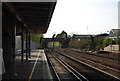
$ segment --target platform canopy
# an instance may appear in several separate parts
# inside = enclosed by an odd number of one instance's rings
[[[15,13],[18,20],[17,22],[19,22],[19,21],[23,23],[26,28],[28,28],[31,33],[46,33],[47,30],[49,26],[53,13],[53,12],[55,8],[56,2],[5,2],[4,1],[3,6],[9,8],[10,10],[11,11]],[[18,25],[17,32],[18,33],[21,31],[19,26]]]

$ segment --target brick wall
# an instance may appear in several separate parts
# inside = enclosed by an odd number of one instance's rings
[[[105,46],[104,51],[119,51],[119,45],[110,45],[106,47]]]

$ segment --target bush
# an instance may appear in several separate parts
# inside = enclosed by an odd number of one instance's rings
[[[108,46],[111,42],[111,39],[109,38],[105,38],[103,41],[103,45],[104,47]]]
[[[94,38],[94,47],[96,50],[96,51],[104,48],[103,43],[103,42],[105,38],[101,36],[102,37],[98,37]]]
[[[90,45],[91,47],[91,43],[89,39],[81,39],[79,40],[75,39],[71,39],[69,45],[69,47],[78,49],[83,50],[87,49],[85,50],[87,50],[91,48]],[[89,47],[88,48],[88,46],[89,46]]]

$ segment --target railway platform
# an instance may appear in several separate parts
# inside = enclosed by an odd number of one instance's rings
[[[16,76],[12,77],[8,77],[4,75],[3,76],[3,81],[6,80],[4,81],[12,79],[16,81],[17,79],[17,81],[21,80],[19,81],[25,81],[23,80],[28,81],[40,81],[38,80],[52,81],[52,77],[50,71],[48,63],[45,55],[44,50],[32,50],[31,53],[31,58],[29,58],[27,62],[25,59],[25,55],[24,58],[23,62],[21,62],[21,58],[20,56],[16,56]]]

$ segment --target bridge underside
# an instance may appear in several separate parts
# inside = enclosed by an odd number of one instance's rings
[[[41,41],[44,43],[44,47],[47,47],[48,43],[51,42],[59,42],[60,43],[62,48],[67,48],[69,44],[70,40],[70,38],[53,38],[55,39],[49,38],[45,38]]]

